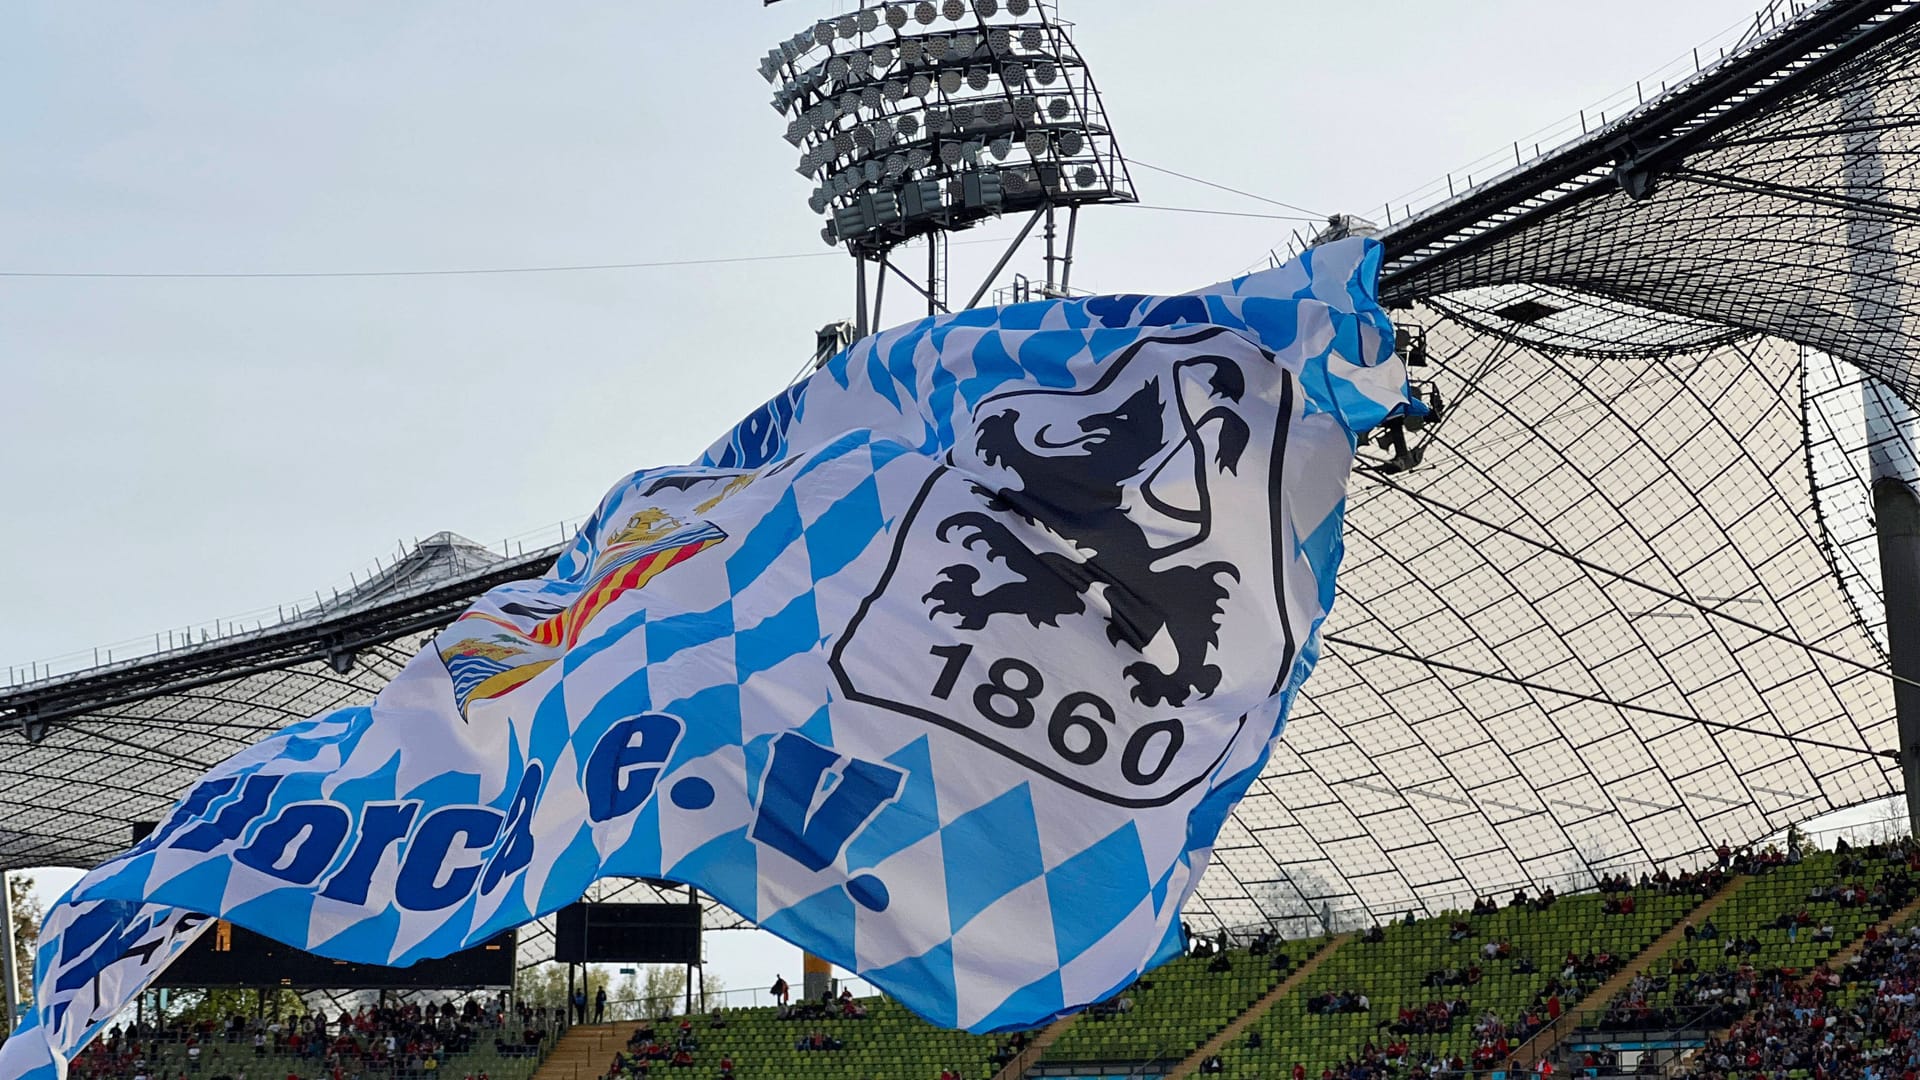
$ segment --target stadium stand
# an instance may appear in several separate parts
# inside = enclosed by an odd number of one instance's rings
[[[1836,1080],[1843,1077],[1896,1078],[1913,1075],[1920,1064],[1920,1009],[1916,1009],[1916,989],[1920,987],[1920,926],[1916,924],[1914,903],[1885,929],[1870,926],[1840,964],[1819,966],[1802,978],[1792,981],[1775,972],[1724,1031],[1715,1032],[1702,1050],[1669,1074],[1687,1080],[1746,1080],[1762,1076],[1800,1080]],[[1608,1064],[1588,1055],[1576,1063],[1579,1071],[1596,1076],[1617,1075]]]
[[[245,1018],[111,1032],[75,1061],[74,1080],[933,1080],[1009,1080],[1035,1074],[1221,1076],[1232,1080],[1426,1076],[1531,1065],[1580,1020],[1580,1050],[1551,1058],[1568,1074],[1608,1075],[1613,1062],[1588,1048],[1630,1032],[1693,1030],[1685,1075],[1708,1080],[1813,1080],[1864,1075],[1861,1063],[1920,1067],[1920,917],[1920,845],[1905,843],[1836,852],[1767,849],[1733,854],[1699,874],[1607,879],[1597,893],[1483,898],[1470,910],[1373,927],[1359,934],[1285,942],[1266,937],[1224,950],[1206,941],[1085,1014],[1038,1033],[980,1037],[936,1028],[885,999],[841,999],[572,1029],[555,1045],[563,1020],[530,1010],[509,1018],[479,1004],[368,1009],[334,1018],[316,1041],[311,1016],[275,1027]]]
[[[1503,908],[1484,897],[1473,910],[1375,928],[1333,953],[1310,978],[1274,1006],[1238,1044],[1222,1052],[1212,1071],[1238,1078],[1372,1074],[1375,1069],[1488,1068],[1505,1064],[1521,1042],[1604,982],[1722,884],[1719,874],[1662,881],[1648,879],[1643,887],[1563,897],[1517,897]]]
[[[1686,941],[1609,1003],[1595,1025],[1603,1032],[1705,1030],[1746,1009],[1760,988],[1790,984],[1829,959],[1914,898],[1916,854],[1906,844],[1844,852],[1782,852],[1772,849],[1743,859],[1751,876],[1712,918],[1688,930]]]
[[[1175,1066],[1168,1076],[1182,1078],[1197,1074],[1204,1068],[1214,1073],[1223,1070],[1219,1055],[1237,1042],[1241,1035],[1266,1015],[1272,1006],[1312,976],[1322,962],[1336,950],[1351,940],[1352,934],[1341,934],[1332,938],[1317,952],[1303,963],[1293,968],[1292,973]]]
[[[1326,937],[1286,942],[1264,937],[1245,948],[1223,950],[1211,943],[1153,971],[1122,993],[1090,1011],[1085,1021],[1064,1034],[1044,1057],[1046,1064],[1156,1061],[1169,1064],[1182,1060],[1251,1007],[1293,971],[1319,954],[1327,944]]]
[[[699,1080],[845,1080],[849,1077],[936,1079],[944,1075],[975,1080],[993,1075],[1000,1065],[1014,1057],[1029,1036],[977,1036],[935,1027],[888,999],[845,999],[826,1006],[816,1004],[733,1010],[716,1017],[679,1018],[573,1029],[537,1080],[577,1080],[562,1064],[577,1061],[576,1046],[591,1045],[605,1052],[590,1071],[578,1071],[578,1080],[637,1080],[682,1075]],[[685,1036],[693,1038],[683,1064],[674,1065]]]
[[[233,1016],[222,1022],[209,1019],[111,1028],[75,1058],[69,1075],[75,1080],[354,1080],[530,1080],[553,1045],[562,1024],[561,1017],[530,1009],[510,1017],[470,1001],[467,1007],[410,1004],[394,1008],[367,1008],[322,1019],[316,1014],[279,1020]]]

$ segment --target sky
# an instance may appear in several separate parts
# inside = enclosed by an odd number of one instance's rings
[[[54,658],[62,672],[95,647],[263,608],[333,586],[416,538],[447,529],[493,545],[510,536],[546,542],[631,469],[686,461],[791,378],[811,350],[814,328],[852,314],[851,266],[824,246],[756,62],[771,44],[848,5],[827,0],[468,3],[8,0],[0,15],[0,317],[0,669]],[[1757,0],[1619,0],[1604,11],[1528,0],[1184,0],[1062,0],[1127,157],[1321,213],[1366,212],[1605,99],[1751,17]],[[1305,222],[1109,207],[1084,214],[1074,285],[1101,291],[1185,291],[1249,270]],[[509,268],[770,256],[766,261],[596,272],[376,278],[118,279],[11,276],[26,273],[264,273]],[[794,951],[758,933],[715,935],[715,966],[731,987],[759,986],[800,967]],[[1144,204],[1272,215],[1294,212],[1140,167],[1133,174]],[[953,279],[977,284],[1016,225],[995,221],[953,247]],[[1006,271],[1041,274],[1037,250]]]

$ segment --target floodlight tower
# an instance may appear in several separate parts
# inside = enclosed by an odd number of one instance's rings
[[[1044,221],[1047,250],[1046,295],[1063,295],[1070,287],[1079,208],[1088,204],[1135,202],[1136,196],[1089,69],[1049,0],[864,0],[853,12],[819,21],[767,52],[759,71],[775,88],[771,105],[789,120],[784,136],[800,153],[797,170],[816,184],[808,204],[827,219],[822,235],[827,244],[845,247],[856,261],[856,331],[863,336],[879,321],[887,275],[896,275],[926,300],[929,314],[947,310],[947,236],[1004,214],[1028,214],[1024,227],[965,306],[976,306],[1020,247]],[[893,261],[896,247],[924,236],[929,248],[926,276],[918,280]],[[1066,210],[1064,246],[1059,241],[1056,213]]]

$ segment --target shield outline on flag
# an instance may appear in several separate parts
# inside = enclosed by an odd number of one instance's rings
[[[1247,725],[1248,715],[1239,715],[1231,731],[1219,739],[1219,753],[1171,790],[1152,797],[1126,797],[1074,777],[994,737],[992,733],[932,708],[861,690],[846,663],[846,655],[875,604],[891,592],[910,540],[932,493],[943,478],[958,472],[954,451],[949,451],[944,464],[938,465],[921,486],[899,524],[886,568],[872,591],[861,602],[845,632],[835,641],[828,663],[841,690],[849,700],[914,717],[960,735],[1007,758],[1064,787],[1108,804],[1130,808],[1151,808],[1175,802],[1219,768]],[[1292,624],[1286,616],[1285,562],[1282,547],[1284,528],[1281,492],[1287,444],[1299,392],[1298,377],[1269,350],[1238,335],[1233,336],[1277,366],[1282,381],[1282,398],[1268,451],[1268,521],[1273,596],[1283,637],[1272,693],[1281,691],[1299,653]],[[1090,397],[1108,390],[1138,353],[1150,346],[1189,345],[1231,332],[1219,327],[1206,327],[1184,337],[1151,337],[1130,345],[1111,361],[1094,384],[1075,390],[1027,387],[986,397],[973,410],[977,417],[995,403],[1026,396]],[[1190,440],[1197,436],[1189,422],[1185,435]]]

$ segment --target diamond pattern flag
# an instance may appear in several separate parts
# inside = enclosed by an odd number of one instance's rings
[[[629,874],[692,883],[762,927],[869,979],[933,1022],[980,1031],[1033,1026],[1111,994],[1181,948],[1179,916],[1226,816],[1260,770],[1315,656],[1341,553],[1342,507],[1358,434],[1413,407],[1389,322],[1372,295],[1380,248],[1357,239],[1315,249],[1291,264],[1187,296],[1056,300],[935,317],[864,340],[753,414],[693,466],[642,471],[619,482],[544,578],[497,587],[436,637],[372,703],[296,723],[210,771],[147,840],[84,877],[49,916],[29,1026],[0,1050],[0,1080],[59,1076],[70,1056],[215,915],[329,957],[399,966],[466,948],[580,898],[597,876]]]

